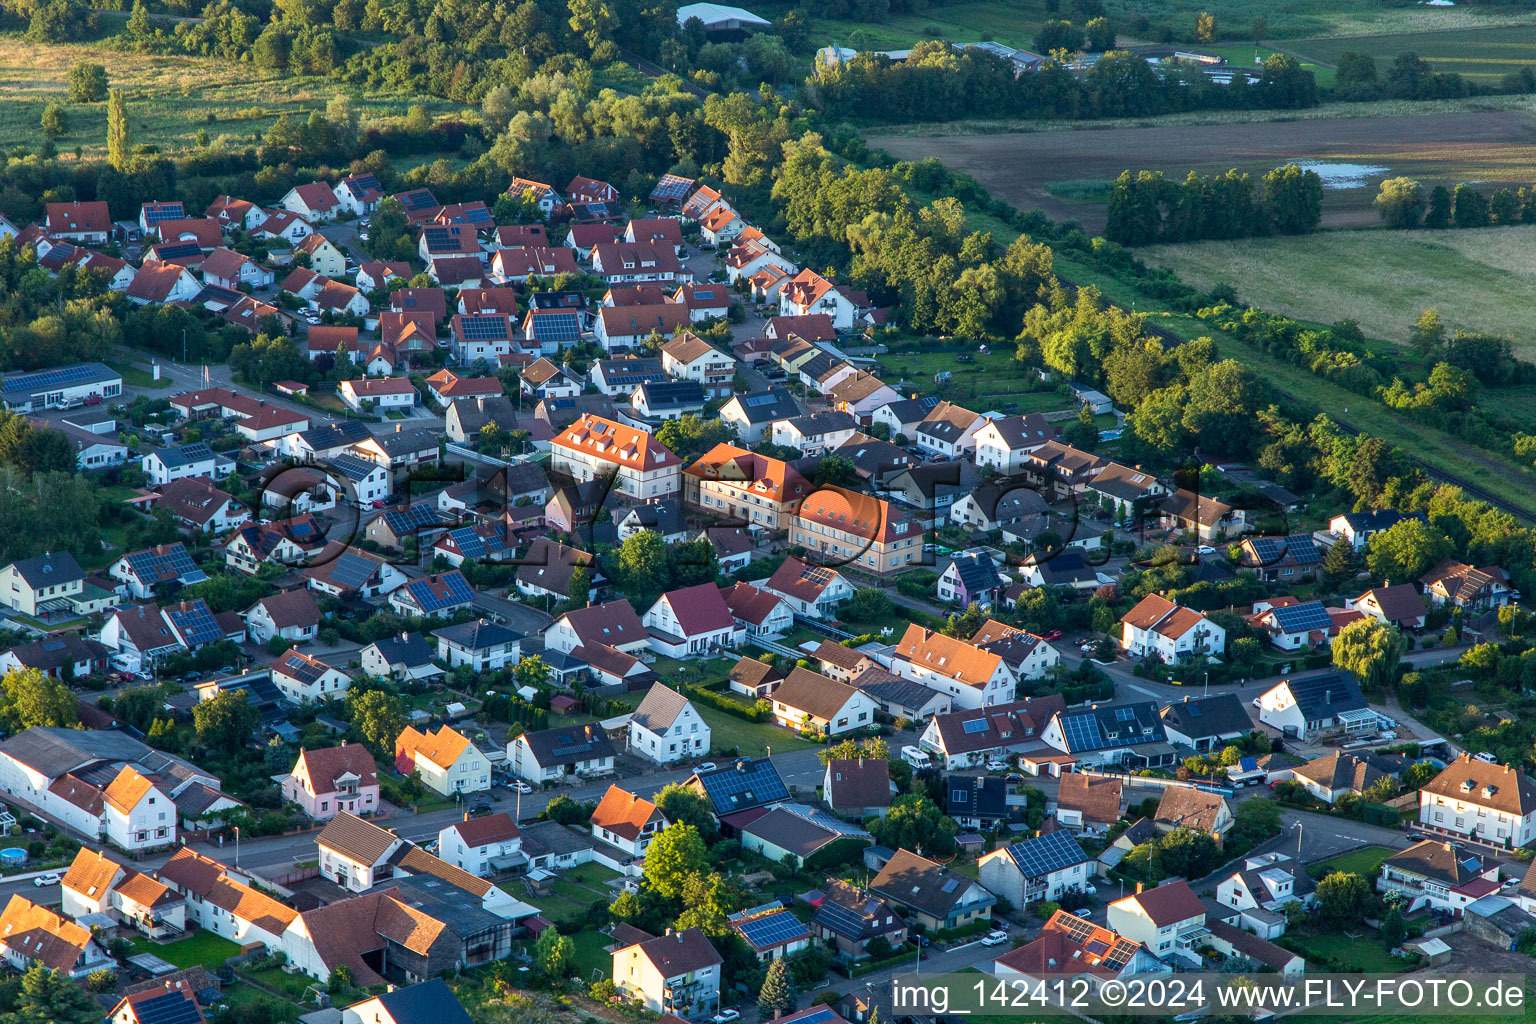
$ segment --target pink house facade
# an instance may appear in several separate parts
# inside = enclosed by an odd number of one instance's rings
[[[299,804],[313,820],[328,820],[342,810],[360,816],[379,810],[380,790],[373,756],[361,745],[344,743],[338,747],[302,751],[282,787],[285,799]]]

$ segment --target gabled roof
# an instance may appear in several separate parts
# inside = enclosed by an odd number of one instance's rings
[[[809,669],[797,666],[773,692],[772,697],[773,701],[818,719],[829,721],[836,717],[859,692],[856,688],[833,680]]]
[[[984,650],[965,641],[927,629],[911,623],[896,645],[896,654],[910,663],[960,683],[972,686],[985,686],[992,678],[1002,660],[998,655]]]
[[[321,613],[308,588],[299,588],[274,594],[259,600],[246,612],[247,617],[257,608],[261,607],[276,628],[305,628],[318,625]]]
[[[1065,910],[1057,910],[1047,922],[1036,939],[996,958],[996,963],[1032,977],[1057,974],[1090,973],[1107,977],[1116,976],[1129,965],[1137,953],[1145,948],[1141,943],[1125,937]]]
[[[947,917],[950,911],[973,887],[982,888],[973,878],[904,849],[898,849],[870,884],[871,890],[900,904],[910,906],[939,919]]]
[[[1362,793],[1381,779],[1390,776],[1365,758],[1337,751],[1324,756],[1314,759],[1292,769],[1294,775],[1311,781],[1328,790],[1346,790],[1356,793]]]
[[[665,826],[665,818],[652,802],[636,795],[616,785],[610,785],[591,816],[591,824],[632,841],[637,840],[646,826],[659,821]]]
[[[888,760],[877,758],[833,759],[827,765],[828,784],[825,797],[832,810],[883,807],[889,806],[892,798]]]
[[[47,908],[34,903],[19,894],[14,894],[0,916],[0,943],[28,962],[40,964],[46,968],[67,972],[75,967],[91,938],[91,932]]]
[[[294,771],[303,766],[309,779],[311,791],[317,796],[336,791],[335,781],[346,773],[358,776],[358,788],[377,785],[376,763],[371,753],[362,744],[343,744],[339,746],[309,750],[301,748]]]
[[[1365,709],[1368,705],[1353,677],[1341,672],[1330,672],[1310,677],[1282,681],[1277,687],[1286,687],[1306,721],[1324,721],[1345,712]]]
[[[1226,736],[1249,731],[1254,726],[1242,701],[1231,693],[1202,698],[1186,699],[1163,708],[1160,715],[1167,729],[1172,729],[1192,739]]]
[[[1095,777],[1075,772],[1068,772],[1061,776],[1057,800],[1059,809],[1079,811],[1086,822],[1108,824],[1117,821],[1121,817],[1122,794],[1122,782],[1117,778],[1107,778]]]
[[[663,978],[672,978],[721,964],[722,958],[699,929],[692,928],[649,939],[619,951],[616,956],[634,951],[649,960]]]
[[[1059,830],[1049,832],[1012,844],[1006,848],[1007,857],[1026,878],[1042,878],[1054,872],[1065,870],[1079,864],[1088,863],[1092,860],[1068,831]]]
[[[665,603],[671,610],[686,638],[734,628],[735,622],[715,582],[708,582],[666,593],[658,599],[658,603]]]
[[[1215,833],[1224,807],[1231,811],[1223,795],[1191,789],[1171,787],[1164,790],[1154,817],[1155,822],[1176,828],[1185,827],[1211,834]]]
[[[641,471],[661,469],[682,463],[677,455],[644,431],[593,414],[585,414],[550,441],[554,446],[578,451],[606,462]]]
[[[463,821],[453,823],[448,827],[455,830],[467,847],[475,847],[513,840],[520,836],[520,830],[509,814],[504,811],[476,818],[470,817]]]
[[[658,735],[664,735],[676,720],[690,705],[688,699],[681,693],[660,682],[655,682],[632,715],[630,722]],[[714,584],[705,585],[712,588]]]
[[[35,589],[59,586],[84,579],[85,574],[70,551],[60,551],[25,559],[21,559],[11,563],[11,567],[27,585]]]
[[[1123,903],[1134,903],[1139,905],[1152,922],[1160,927],[1169,926],[1192,918],[1205,916],[1205,906],[1184,880],[1167,881],[1157,887],[1114,901],[1111,906]]]
[[[471,1024],[471,1019],[442,978],[433,978],[419,984],[395,988],[375,996],[388,1014],[393,1024]]]
[[[956,711],[934,717],[933,724],[938,731],[946,754],[950,756],[1012,744],[1019,744],[1038,737],[1052,717],[1066,708],[1065,701],[1059,694],[1051,694],[1029,700],[995,705],[975,710]]]
[[[100,901],[119,873],[125,870],[122,865],[107,857],[103,852],[82,847],[77,853],[62,881],[63,886],[81,894],[94,901]]]
[[[394,834],[349,812],[339,811],[336,816],[330,819],[316,837],[316,844],[358,863],[371,866],[380,863],[401,840]]]
[[[1469,883],[1488,867],[1480,855],[1443,841],[1425,840],[1386,858],[1382,863],[1398,870],[1412,872],[1454,887]]]
[[[1421,788],[1421,792],[1437,795],[1523,817],[1536,811],[1536,787],[1522,771],[1512,767],[1485,763],[1463,753],[1434,779]]]
[[[445,724],[435,733],[422,732],[410,727],[406,728],[396,740],[396,755],[398,759],[402,753],[409,754],[413,759],[422,757],[441,768],[450,768],[470,745],[470,740],[458,731]]]
[[[554,728],[532,732],[524,732],[519,738],[530,749],[538,765],[549,766],[571,761],[585,761],[611,758],[615,756],[614,748],[605,731],[592,725],[562,725]]]

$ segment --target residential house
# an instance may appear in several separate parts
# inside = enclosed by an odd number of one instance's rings
[[[1111,930],[1143,945],[1161,959],[1168,960],[1182,953],[1187,958],[1194,956],[1194,951],[1207,935],[1205,906],[1185,881],[1170,881],[1111,902],[1106,909],[1106,922]]]
[[[823,640],[812,654],[812,658],[819,663],[820,671],[829,678],[842,683],[850,683],[866,669],[879,663],[867,654],[831,640]]]
[[[437,656],[447,663],[450,669],[466,665],[477,672],[499,671],[519,658],[522,635],[496,622],[482,618],[439,628],[431,633],[436,641]]]
[[[757,454],[723,441],[683,470],[684,500],[689,506],[726,519],[774,530],[783,528],[812,487],[801,475],[784,461]]]
[[[1214,497],[1181,488],[1170,495],[1158,506],[1161,524],[1166,528],[1188,532],[1204,544],[1234,537],[1247,529],[1244,512]]]
[[[359,655],[360,666],[365,673],[378,678],[402,681],[430,679],[444,673],[433,661],[437,648],[419,633],[400,633],[374,642],[363,648]]]
[[[279,592],[259,600],[242,614],[247,634],[253,642],[265,644],[276,636],[299,644],[316,638],[321,617],[321,613],[309,590],[304,587],[292,590]]]
[[[310,750],[301,748],[295,764],[281,784],[284,800],[299,804],[312,820],[327,820],[342,812],[358,815],[371,814],[381,808],[379,784],[374,756],[361,744],[348,744],[344,740],[340,746]]]
[[[410,580],[389,594],[389,605],[397,613],[406,617],[427,618],[451,618],[462,610],[472,609],[476,596],[475,590],[459,570],[454,569],[440,574],[431,574],[418,579]]]
[[[1279,598],[1255,603],[1255,613],[1250,619],[1251,624],[1266,631],[1268,642],[1283,650],[1290,651],[1326,645],[1337,627],[1328,609],[1319,600],[1300,602],[1293,598]]]
[[[159,661],[185,650],[180,638],[174,633],[157,604],[147,604],[114,610],[104,623],[98,635],[99,642],[114,652],[111,664],[129,673],[149,673]]]
[[[1032,486],[1002,482],[991,482],[968,488],[955,495],[949,509],[949,522],[966,530],[987,533],[998,531],[1030,539],[1049,529],[1049,508],[1044,497]]]
[[[681,263],[672,245],[665,243],[612,242],[595,244],[592,249],[591,260],[593,273],[603,278],[608,285],[654,282],[680,283],[691,280],[691,275]],[[684,319],[687,320],[687,309],[683,307]]]
[[[1049,500],[1060,500],[1085,493],[1092,480],[1109,461],[1100,456],[1082,451],[1060,441],[1052,440],[1026,450],[1019,460],[1019,469],[1028,482],[1050,496]]]
[[[1509,604],[1515,595],[1507,573],[1499,566],[1474,567],[1447,557],[1419,578],[1424,594],[1433,608],[1452,607],[1471,612],[1482,612]]]
[[[818,939],[841,955],[856,959],[868,956],[868,944],[876,938],[883,938],[889,947],[898,948],[906,941],[908,925],[889,902],[870,892],[838,878],[828,878],[821,884],[822,900],[812,916],[812,924]]]
[[[1536,839],[1536,785],[1518,768],[1485,763],[1464,753],[1419,791],[1419,820],[1421,827],[1444,834],[1467,838],[1507,849],[1524,847]]]
[[[226,248],[214,248],[198,267],[205,285],[212,285],[240,291],[243,284],[252,289],[270,286],[274,280],[274,273],[246,255]]]
[[[1086,991],[1096,991],[1105,981],[1122,979],[1132,975],[1166,973],[1169,969],[1139,942],[1125,937],[1065,910],[1058,909],[1047,921],[1037,938],[996,958],[992,965],[992,973],[1000,982],[1023,991],[1033,991],[1035,985],[1068,984],[1073,991],[1081,984]]]
[[[792,396],[786,389],[775,387],[765,391],[731,396],[718,412],[719,419],[733,425],[741,441],[746,444],[755,444],[771,436],[772,425],[778,420],[795,418],[802,412]]]
[[[589,374],[589,382],[605,395],[614,396],[628,396],[633,394],[635,388],[645,382],[659,382],[668,379],[658,358],[630,356],[626,358],[600,359],[595,361]]]
[[[862,371],[858,371],[839,380],[826,396],[829,406],[835,410],[844,412],[855,417],[862,423],[868,422],[875,410],[901,397],[894,389],[873,375]]]
[[[34,669],[52,678],[68,681],[105,673],[108,669],[111,652],[101,643],[73,632],[57,632],[44,635],[41,639],[13,647],[0,654],[0,675],[20,669]]]
[[[581,482],[612,475],[612,491],[634,500],[659,499],[680,491],[682,460],[648,433],[606,418],[586,414],[551,440],[551,470]]]
[[[108,241],[112,221],[106,201],[84,202],[46,202],[43,227],[50,238],[59,238],[85,245],[103,245]]]
[[[195,563],[183,543],[179,541],[125,554],[108,567],[108,577],[122,584],[133,598],[143,600],[155,597],[157,593],[165,594],[174,593],[179,587],[205,581],[208,577]]]
[[[712,746],[710,727],[686,697],[676,690],[658,682],[653,684],[630,718],[628,729],[628,750],[658,764],[671,764],[684,760],[692,760],[707,755]]]
[[[514,578],[518,592],[530,596],[564,600],[568,598],[572,576],[577,567],[591,568],[595,560],[591,554],[544,537],[536,537],[519,563]],[[590,586],[591,576],[590,570],[588,576]]]
[[[56,971],[70,978],[81,978],[97,969],[111,966],[115,963],[97,943],[88,929],[19,894],[13,894],[0,916],[0,958],[20,973],[36,966]],[[64,204],[47,204],[51,207]]]
[[[1259,721],[1281,732],[1284,736],[1305,742],[1317,735],[1336,732],[1364,734],[1375,734],[1380,717],[1371,710],[1352,676],[1341,672],[1328,672],[1310,677],[1286,679],[1259,696]]]
[[[393,833],[348,811],[339,811],[331,816],[315,839],[318,855],[318,865],[321,876],[348,890],[361,893],[394,876],[393,858],[407,847],[407,843]]]
[[[945,815],[955,820],[962,829],[968,832],[991,832],[1006,823],[1010,816],[1008,801],[1009,785],[1000,777],[966,775],[950,775],[944,781],[944,793],[943,810]]]
[[[1469,851],[1455,843],[1426,840],[1389,856],[1383,861],[1376,887],[1382,893],[1397,891],[1408,897],[1407,913],[1426,908],[1460,917],[1471,903],[1499,891],[1499,865],[1498,860]]]
[[[466,813],[463,820],[449,824],[439,832],[436,855],[448,864],[483,878],[526,860],[522,852],[522,833],[510,814],[502,812],[475,818]]]
[[[1357,597],[1345,600],[1345,607],[1360,613],[1381,623],[1405,630],[1416,630],[1424,628],[1427,620],[1428,610],[1417,588],[1412,583],[1400,583],[1369,589]]]
[[[1287,926],[1286,907],[1293,902],[1310,909],[1316,904],[1315,884],[1310,874],[1294,855],[1278,850],[1247,855],[1242,865],[1217,883],[1216,902],[1237,912],[1238,926],[1265,939],[1274,939],[1284,934]]]
[[[1327,531],[1335,538],[1342,538],[1358,553],[1365,552],[1374,536],[1409,518],[1424,518],[1418,513],[1407,514],[1391,509],[1346,513],[1330,518]]]
[[[562,726],[534,732],[525,732],[508,742],[507,751],[510,768],[515,775],[535,785],[558,781],[569,776],[586,777],[609,775],[614,771],[615,751],[605,731],[592,725],[579,726]]]
[[[1058,789],[1056,819],[1064,827],[1072,831],[1097,835],[1103,834],[1109,826],[1120,820],[1124,812],[1124,800],[1121,779],[1113,777],[1092,776],[1082,773],[1072,772],[1062,774]]]
[[[1224,628],[1197,611],[1178,605],[1156,593],[1149,594],[1121,618],[1122,631],[1121,642],[1129,656],[1145,659],[1156,658],[1167,664],[1176,664],[1193,659],[1219,655],[1226,650],[1226,634]]]
[[[142,266],[126,290],[127,297],[134,305],[165,304],[190,301],[201,291],[202,285],[186,266],[168,262],[150,262]]]
[[[386,414],[391,411],[402,411],[414,409],[418,400],[418,392],[410,379],[385,377],[341,381],[337,387],[338,395],[347,406],[356,412]]]
[[[848,441],[858,429],[854,417],[845,412],[834,410],[800,415],[772,423],[771,437],[774,444],[794,448],[807,457],[824,455]]]
[[[661,368],[674,379],[694,381],[701,385],[707,398],[723,398],[732,395],[736,366],[736,360],[689,332],[679,333],[661,349]]]
[[[922,538],[919,530],[888,501],[842,487],[824,486],[808,494],[789,521],[789,541],[814,553],[823,562],[855,565],[867,572],[883,575],[894,572],[919,560],[922,553]]]
[[[860,690],[804,668],[796,667],[772,693],[774,719],[778,725],[800,732],[810,732],[831,736],[866,728],[874,724],[877,707],[871,698]]]
[[[722,595],[734,620],[745,632],[746,639],[757,637],[774,637],[783,635],[793,628],[794,614],[788,603],[776,594],[751,584],[736,582],[731,588],[722,590]]]
[[[706,403],[704,391],[698,383],[693,381],[666,381],[662,382],[645,382],[637,387],[630,398],[630,405],[636,417],[653,424],[691,414],[702,413]]]
[[[840,331],[851,331],[857,310],[852,301],[829,280],[807,268],[802,270],[783,286],[779,296],[779,314],[785,316],[824,314],[830,317],[835,328]]]
[[[989,919],[997,897],[982,884],[965,874],[904,849],[898,849],[870,883],[870,891],[888,901],[930,932],[954,930],[979,919]]]
[[[279,201],[280,206],[312,222],[334,220],[341,209],[341,203],[333,189],[324,182],[312,182],[292,187]]]
[[[1163,708],[1160,714],[1169,743],[1186,746],[1199,753],[1217,752],[1230,743],[1244,738],[1254,727],[1244,703],[1236,695],[1228,693],[1204,698],[1187,697]]]
[[[607,352],[640,349],[653,332],[667,338],[691,323],[686,306],[664,302],[659,304],[606,307],[601,308],[593,325],[593,334]]]
[[[958,710],[935,715],[924,728],[919,741],[920,748],[934,756],[939,767],[945,770],[978,766],[986,761],[1042,748],[1041,734],[1053,716],[1066,707],[1060,695],[1048,695],[1031,700],[1001,703],[977,709]]]
[[[918,682],[949,696],[956,707],[971,710],[1009,702],[1019,679],[1001,656],[968,642],[911,623],[896,645],[889,668],[896,675]]]
[[[1160,832],[1168,832],[1181,828],[1187,828],[1210,835],[1220,846],[1235,824],[1231,805],[1222,794],[1190,788],[1167,787],[1163,791],[1153,823]]]
[[[407,578],[401,570],[380,556],[348,546],[338,541],[330,541],[315,559],[314,563],[301,570],[311,589],[344,600],[362,600],[383,596],[405,583]]]
[[[345,276],[348,270],[348,258],[341,248],[323,235],[314,233],[302,240],[294,250],[296,254],[303,254],[309,257],[309,268],[326,277],[335,279]]]
[[[999,603],[1001,593],[1012,581],[1002,573],[990,556],[982,552],[966,552],[949,557],[940,572],[936,587],[936,595],[942,601],[956,605],[963,609],[974,603],[983,610],[989,610]]]
[[[435,734],[420,731],[408,726],[395,740],[395,767],[404,776],[416,771],[427,788],[444,797],[484,792],[490,788],[489,758],[461,733],[447,725],[442,725]]]
[[[896,788],[890,777],[888,760],[878,758],[834,759],[829,760],[824,770],[822,786],[823,798],[832,811],[842,816],[861,821],[878,816],[883,817],[889,808]]]
[[[225,866],[186,847],[181,847],[154,875],[155,879],[186,899],[186,921],[223,938],[243,944],[258,943],[270,949],[283,949],[283,935],[299,917],[298,911],[257,890],[238,877],[230,874]]]
[[[1143,471],[1139,466],[1130,467],[1110,462],[1097,471],[1087,484],[1083,497],[1090,507],[1096,502],[1101,509],[1107,509],[1115,518],[1130,517],[1137,508],[1145,506],[1153,498],[1168,494],[1168,490],[1153,474]]]
[[[653,803],[611,783],[591,816],[590,826],[593,837],[621,852],[631,864],[638,864],[651,842],[669,823]]]
[[[788,863],[816,870],[842,862],[872,842],[872,836],[860,826],[845,822],[824,812],[803,804],[781,803],[741,826],[740,833],[743,848],[775,863]]]
[[[833,617],[838,607],[853,596],[854,588],[846,578],[834,568],[823,565],[804,562],[790,555],[761,588],[779,596],[787,602],[794,613],[818,619]]]
[[[351,680],[347,673],[301,651],[290,649],[277,658],[271,667],[272,681],[287,700],[296,704],[339,697],[349,689]]]
[[[1372,755],[1362,756],[1336,751],[1292,768],[1292,776],[1311,796],[1332,805],[1347,792],[1359,797],[1383,778],[1391,778],[1391,774],[1376,764]]]
[[[363,216],[374,211],[384,196],[384,190],[376,175],[370,173],[347,175],[334,186],[333,191],[341,208],[345,211],[357,216]]]
[[[949,460],[968,459],[976,450],[976,433],[988,420],[983,416],[948,402],[942,401],[931,409],[915,428],[911,439],[916,446]]]
[[[737,661],[728,674],[728,684],[731,691],[755,698],[766,698],[783,679],[783,674],[775,667],[753,658],[742,657]]]
[[[611,975],[620,993],[627,999],[635,1000],[652,1012],[694,1021],[709,1017],[719,1006],[720,981],[723,959],[700,930],[692,928],[674,933],[669,927],[667,934],[632,944],[613,951]]]
[[[777,901],[728,915],[728,924],[752,950],[761,963],[795,955],[809,948],[814,940],[810,928],[783,907],[782,903]]]
[[[1014,843],[983,855],[978,866],[980,881],[990,890],[1020,909],[1042,900],[1055,902],[1068,891],[1081,891],[1089,884],[1094,871],[1094,863],[1068,830],[1056,830]]]
[[[1042,731],[1042,738],[1047,745],[1070,754],[1087,766],[1125,765],[1135,768],[1168,766],[1174,761],[1173,749],[1168,743],[1155,703],[1143,701],[1117,704],[1100,704],[1056,713]]]
[[[226,564],[248,575],[254,575],[263,564],[296,565],[314,561],[328,545],[324,531],[311,513],[289,519],[244,525],[226,543]]]

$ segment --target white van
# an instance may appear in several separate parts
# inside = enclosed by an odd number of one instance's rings
[[[901,759],[909,764],[915,769],[926,769],[934,767],[932,760],[927,752],[915,746],[907,745],[902,747],[900,754]]]

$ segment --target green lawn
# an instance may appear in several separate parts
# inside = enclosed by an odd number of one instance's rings
[[[572,900],[559,893],[558,888],[562,883],[556,883],[556,891],[549,896],[539,897],[530,897],[520,880],[511,880],[499,883],[500,887],[518,899],[538,908],[542,917],[556,923],[581,920],[587,916],[592,899]]]
[[[170,387],[172,382],[169,377],[163,377],[158,381],[154,379],[152,371],[120,360],[107,362],[108,366],[119,373],[123,378],[124,386],[137,389],[165,389]]]
[[[181,968],[200,966],[211,969],[222,966],[228,958],[240,953],[240,946],[209,931],[197,931],[183,939],[164,944],[156,943],[142,937],[132,939],[134,954],[151,953]]]
[[[1309,871],[1316,877],[1322,877],[1328,874],[1339,871],[1358,874],[1369,880],[1374,879],[1383,859],[1394,852],[1391,848],[1371,846],[1343,854],[1311,867]]]
[[[1287,45],[1296,52],[1317,61],[1336,64],[1340,55],[1346,52],[1362,53],[1373,57],[1382,70],[1402,53],[1413,52],[1431,65],[1435,71],[1459,73],[1481,84],[1494,84],[1507,74],[1516,73],[1525,68],[1536,68],[1536,27],[1528,24],[1447,31],[1434,31],[1299,39]]]
[[[1351,938],[1345,934],[1336,932],[1308,938],[1296,937],[1296,941],[1308,950],[1304,955],[1310,959],[1313,953],[1332,957],[1358,971],[1384,974],[1397,973],[1402,967],[1402,961],[1392,957],[1372,930],[1358,938]]]
[[[603,949],[613,941],[608,936],[594,930],[585,930],[569,937],[575,948],[573,959],[577,975],[584,983],[594,980],[598,977],[607,977],[611,974],[612,956]]]
[[[1225,57],[1233,67],[1257,68],[1269,57],[1280,51],[1264,46],[1256,46],[1251,43],[1230,43],[1223,45],[1197,47],[1202,52],[1209,52]],[[1311,71],[1320,87],[1334,87],[1337,73],[1332,66],[1324,66],[1313,61],[1301,60],[1301,66],[1305,69]]]
[[[1014,347],[1004,341],[984,354],[974,346],[967,346],[964,351],[895,352],[880,356],[881,375],[895,384],[899,378],[922,390],[937,390],[942,397],[977,411],[1001,407],[1008,403],[1016,403],[1018,414],[1072,408],[1071,399],[1064,399],[1052,388],[1032,390],[1040,385],[1034,375],[1014,360]],[[935,374],[948,371],[952,376],[943,386],[935,385]],[[935,340],[934,345],[953,346],[952,342]],[[963,363],[958,360],[962,354],[972,361]]]
[[[295,1003],[275,997],[248,984],[239,982],[224,986],[222,991],[227,1003],[234,1006],[258,1006],[262,1008],[264,1019],[280,1024],[295,1021],[304,1010]]]
[[[619,872],[595,862],[590,862],[561,873],[562,877],[569,881],[605,892],[608,881],[621,877]]]
[[[761,755],[770,746],[781,752],[818,746],[819,744],[803,739],[799,735],[770,723],[752,723],[699,702],[695,707],[711,728],[711,742],[715,748],[735,748],[741,756]]]

